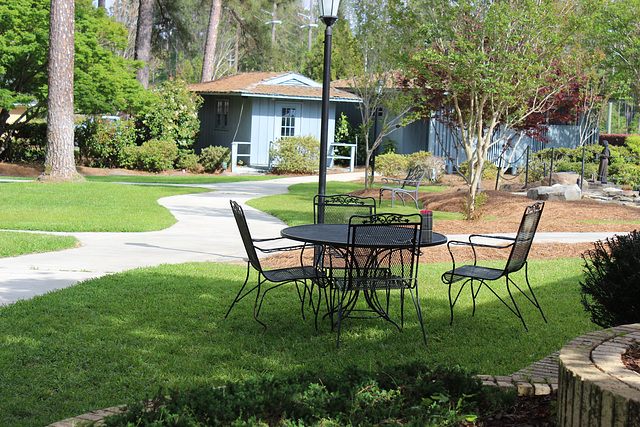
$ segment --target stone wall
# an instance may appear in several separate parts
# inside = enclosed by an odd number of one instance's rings
[[[563,347],[560,353],[558,388],[558,426],[582,426],[586,427],[613,426],[640,426],[640,375],[626,368],[622,362],[621,356],[634,340],[640,342],[640,324],[631,324],[595,332],[579,337]]]

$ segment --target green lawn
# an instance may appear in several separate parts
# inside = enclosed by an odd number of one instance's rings
[[[530,331],[526,332],[518,320],[488,292],[481,293],[475,318],[471,318],[471,302],[467,294],[457,307],[453,326],[449,327],[449,312],[446,288],[438,280],[449,264],[420,265],[421,300],[429,344],[425,347],[411,301],[407,300],[405,329],[402,333],[383,320],[348,320],[344,323],[340,349],[335,348],[335,334],[325,322],[315,331],[309,309],[306,321],[301,320],[299,301],[291,285],[274,290],[262,308],[261,317],[269,326],[266,331],[252,319],[252,298],[247,298],[237,305],[226,320],[224,313],[244,280],[244,267],[214,263],[180,264],[133,270],[88,281],[75,286],[0,308],[0,382],[3,392],[0,425],[25,426],[43,425],[90,411],[150,397],[162,386],[171,388],[218,384],[227,380],[239,380],[258,375],[308,369],[320,371],[356,364],[369,368],[418,359],[448,365],[461,365],[482,374],[507,375],[543,358],[577,336],[596,329],[580,306],[578,285],[582,263],[577,259],[532,261],[530,270],[532,282],[549,321],[546,325],[534,308],[518,297]]]
[[[2,211],[0,218],[0,229],[11,230],[68,231],[132,232],[160,230],[172,225],[177,221],[167,209],[158,204],[157,200],[162,197],[192,193],[210,191],[191,187],[159,186],[144,186],[83,182],[60,183],[20,182],[0,182],[0,204]]]
[[[10,257],[33,253],[57,251],[77,246],[79,242],[72,236],[65,236],[37,233],[16,232],[8,231],[0,231],[0,257]]]
[[[313,183],[296,184],[289,187],[289,193],[259,198],[248,201],[247,204],[255,208],[273,215],[283,220],[290,226],[313,223],[313,212],[312,201],[317,192],[317,184]],[[413,202],[409,200],[403,208],[401,201],[395,200],[393,210],[391,210],[391,201],[382,199],[382,206],[377,207],[377,212],[394,212],[404,214],[412,214],[418,212]],[[326,194],[341,194],[353,192],[364,188],[364,184],[335,182],[328,181],[326,185]],[[434,220],[457,219],[463,219],[462,214],[445,212],[434,212]],[[424,192],[434,192],[443,191],[448,187],[436,186],[423,186]]]

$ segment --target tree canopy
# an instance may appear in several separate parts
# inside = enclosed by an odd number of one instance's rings
[[[105,15],[104,9],[92,7],[90,0],[77,0],[75,7],[76,32],[75,37],[75,80],[74,84],[75,112],[88,114],[97,113],[110,114],[120,111],[135,111],[142,107],[145,97],[144,92],[135,79],[134,71],[136,64],[121,57],[117,53],[126,47],[126,33],[121,26]],[[26,121],[42,115],[47,103],[47,73],[49,41],[49,0],[22,0],[0,4],[0,109],[0,135],[20,124],[8,124],[9,111],[17,104],[28,106],[25,116]]]
[[[469,184],[467,207],[469,217],[473,216],[475,200],[488,150],[501,140],[494,137],[500,129],[504,132],[522,125],[532,115],[549,110],[566,84],[575,78],[576,72],[565,48],[567,39],[575,32],[577,27],[572,3],[552,0],[516,0],[482,3],[466,0],[444,5],[440,2],[431,9],[431,0],[409,4],[405,11],[407,18],[422,24],[413,36],[413,50],[406,52],[405,63],[407,72],[403,82],[409,90],[419,90],[415,97],[417,113],[420,117],[429,117],[437,111],[442,119],[453,130],[468,160],[466,179]],[[417,17],[424,10],[444,11],[439,14]]]

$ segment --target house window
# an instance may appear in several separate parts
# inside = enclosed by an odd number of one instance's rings
[[[215,125],[216,129],[228,129],[229,123],[229,100],[217,100],[216,107],[216,123]]]
[[[280,136],[283,137],[294,136],[295,132],[296,108],[290,107],[282,107],[281,129]]]

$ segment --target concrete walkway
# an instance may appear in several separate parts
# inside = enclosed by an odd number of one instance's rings
[[[228,203],[231,198],[243,206],[254,237],[276,237],[285,224],[279,220],[245,205],[246,201],[259,197],[287,192],[289,185],[306,182],[317,182],[317,176],[283,178],[264,181],[251,181],[202,185],[197,186],[217,191],[163,198],[159,202],[171,211],[179,222],[167,229],[153,232],[129,233],[102,233],[94,232],[72,233],[50,233],[73,235],[82,243],[82,247],[62,251],[0,259],[0,306],[73,285],[77,282],[139,267],[154,266],[167,263],[199,262],[204,261],[230,262],[243,260],[245,253]],[[616,233],[537,233],[536,241],[582,242],[603,239]],[[362,172],[326,175],[328,181],[351,181],[364,177]],[[448,238],[458,240],[467,236],[455,235]]]

